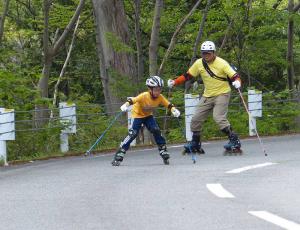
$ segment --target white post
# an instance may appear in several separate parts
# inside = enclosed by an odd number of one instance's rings
[[[8,165],[7,158],[7,150],[6,141],[11,140],[15,140],[15,114],[13,109],[10,109],[0,108],[0,161],[1,159],[4,163],[4,167]]]
[[[68,135],[67,133],[61,133],[60,136],[60,146],[61,152],[68,152],[69,150]]]
[[[196,107],[199,103],[199,95],[185,94],[185,121],[186,137],[187,141],[191,141],[192,139],[192,133],[190,127],[192,116],[194,115]]]
[[[7,154],[6,141],[0,141],[0,161],[1,159],[4,163],[4,166],[8,166],[7,159]]]
[[[256,135],[256,131],[254,130],[257,130],[256,125],[256,117],[262,117],[262,92],[251,89],[249,90],[248,91],[248,101],[249,117],[249,134],[250,136],[254,136]]]
[[[256,118],[251,116],[249,116],[249,136],[255,136],[256,134],[255,129],[256,131]]]
[[[76,133],[76,107],[74,103],[61,102],[60,104],[59,102],[59,110],[60,122],[67,126],[61,132],[60,138],[61,144],[60,143],[61,152],[64,152],[62,153],[69,151],[69,145],[68,138],[68,134]]]

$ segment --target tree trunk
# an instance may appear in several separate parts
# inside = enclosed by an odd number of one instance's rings
[[[130,40],[130,35],[126,18],[123,2],[119,0],[92,0],[93,5],[96,28],[97,51],[99,59],[100,74],[104,92],[106,106],[108,112],[112,112],[118,110],[120,101],[119,97],[115,94],[116,90],[112,88],[114,83],[113,72],[125,77],[133,79],[135,75],[135,64],[133,55],[125,52],[118,52],[113,49],[107,38],[107,34],[113,34],[116,38],[120,38],[121,42],[128,45]]]
[[[72,39],[70,44],[69,49],[67,53],[67,56],[61,71],[57,81],[54,88],[53,99],[53,105],[55,108],[59,104],[58,99],[58,88],[60,83],[62,79],[69,61],[73,47],[74,42],[77,30],[79,25],[80,17],[79,15],[73,34]]]
[[[152,29],[150,42],[149,49],[149,74],[152,75],[157,75],[158,65],[157,63],[158,55],[159,33],[160,27],[160,19],[163,8],[163,0],[156,0]]]
[[[232,17],[229,24],[228,24],[227,28],[225,32],[224,39],[223,37],[222,43],[218,51],[219,56],[220,55],[222,51],[222,50],[224,47],[227,41],[228,37],[228,35],[230,31],[232,28],[233,23],[234,21],[233,17]]]
[[[76,10],[73,15],[68,24],[61,35],[55,42],[53,46],[49,45],[49,15],[50,9],[52,4],[52,0],[44,0],[43,4],[44,18],[43,46],[44,57],[44,65],[42,73],[42,77],[40,79],[38,83],[38,89],[40,90],[40,94],[42,98],[49,98],[48,91],[48,83],[50,75],[51,66],[54,58],[58,53],[60,48],[66,40],[68,35],[73,28],[84,6],[85,0],[80,0]],[[35,124],[39,127],[44,124],[45,124],[47,120],[46,118],[49,117],[50,112],[44,113],[44,109],[48,107],[43,105],[43,110],[39,111],[40,105],[36,105],[36,109],[37,109],[35,117],[41,120]]]
[[[288,23],[288,30],[287,35],[288,33],[287,41],[288,39],[287,56],[287,62],[288,66],[287,68],[288,84],[289,90],[293,91],[294,89],[294,78],[295,78],[293,58],[293,43],[294,27],[293,10],[294,6],[294,2],[293,0],[289,0],[288,5],[289,16]]]
[[[139,84],[143,76],[144,72],[144,64],[143,60],[142,43],[141,35],[140,22],[140,18],[141,4],[141,0],[135,0],[135,34],[136,40],[137,58],[137,77],[136,81],[137,85]]]
[[[2,42],[2,38],[4,33],[4,24],[5,20],[9,7],[9,0],[5,0],[4,2],[3,11],[2,15],[0,15],[0,46]]]

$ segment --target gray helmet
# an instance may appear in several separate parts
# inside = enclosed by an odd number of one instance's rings
[[[164,85],[164,81],[158,76],[153,76],[149,77],[146,81],[146,86],[151,87],[163,87]]]

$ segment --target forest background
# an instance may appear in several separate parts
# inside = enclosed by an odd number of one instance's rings
[[[159,75],[166,81],[187,72],[188,68],[199,56],[199,44],[205,40],[213,40],[217,47],[217,54],[237,67],[243,81],[242,91],[246,94],[248,87],[263,91],[263,117],[257,120],[258,131],[263,135],[272,135],[300,131],[299,89],[300,85],[300,3],[293,0],[153,0],[146,1],[130,0],[2,0],[0,4],[0,107],[14,109],[16,113],[16,140],[8,143],[8,161],[21,161],[68,154],[82,154],[98,138],[119,111],[119,107],[127,98],[146,90],[145,79],[151,75]],[[155,115],[169,143],[176,142],[183,142],[182,125],[184,121],[184,93],[201,93],[204,87],[200,84],[197,88],[186,85],[169,93],[167,87],[163,93],[183,112],[179,121],[166,115],[165,109],[158,109]],[[59,150],[59,138],[61,127],[58,117],[58,104],[65,101],[72,102],[77,105],[77,133],[70,136],[70,152],[62,154]],[[229,113],[229,118],[236,131],[242,136],[248,136],[248,116],[237,93],[233,90],[232,102]],[[95,150],[114,149],[127,133],[127,121],[125,115],[111,129]],[[203,140],[222,137],[213,121],[209,119],[203,131]]]

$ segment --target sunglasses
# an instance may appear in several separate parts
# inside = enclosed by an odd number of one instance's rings
[[[202,51],[201,53],[202,55],[213,54],[213,52],[207,51]]]

